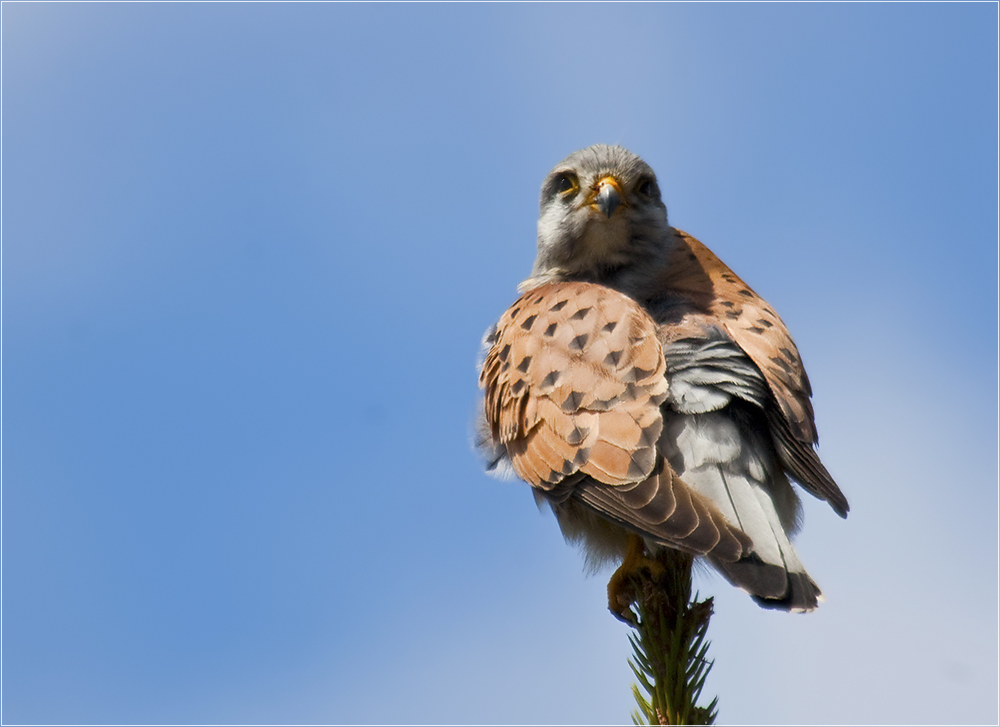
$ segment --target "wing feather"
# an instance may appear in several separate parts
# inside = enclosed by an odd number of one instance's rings
[[[693,493],[660,454],[658,449],[663,423],[660,407],[667,395],[666,364],[653,320],[635,301],[611,289],[584,283],[555,283],[527,291],[500,320],[481,372],[481,384],[486,390],[484,413],[494,437],[505,444],[516,473],[541,491],[573,497],[593,510],[651,539],[698,554],[716,553],[725,562],[737,560],[750,546],[750,539],[722,514],[712,502]],[[559,483],[571,483],[569,496]]]
[[[846,517],[849,506],[846,498],[812,449],[818,440],[811,400],[812,390],[798,351],[784,323],[772,308],[703,244],[686,233],[675,229],[675,243],[671,257],[656,285],[657,290],[670,291],[656,307],[655,316],[661,323],[661,338],[666,346],[689,338],[711,338],[713,330],[721,330],[746,354],[763,376],[771,399],[765,405],[769,428],[778,445],[778,456],[793,478],[813,495],[828,502],[841,517]],[[756,393],[728,391],[733,395],[752,400]],[[683,391],[673,398],[680,400]]]

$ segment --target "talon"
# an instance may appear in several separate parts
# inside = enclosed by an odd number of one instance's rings
[[[619,620],[633,627],[638,627],[638,618],[631,608],[631,604],[637,599],[641,571],[646,570],[651,577],[662,570],[662,566],[647,556],[642,538],[630,533],[626,555],[621,565],[612,575],[607,586],[609,611]]]
[[[638,627],[638,619],[630,607],[633,600],[634,584],[628,582],[633,573],[623,571],[624,563],[612,576],[608,584],[608,609],[617,619],[633,627]]]

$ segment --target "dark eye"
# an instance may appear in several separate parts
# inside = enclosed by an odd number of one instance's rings
[[[658,191],[655,182],[649,178],[642,178],[639,182],[636,188],[639,194],[648,197],[657,197]]]
[[[571,173],[563,173],[556,178],[554,188],[558,194],[565,194],[573,191],[578,188],[578,184],[576,176]]]

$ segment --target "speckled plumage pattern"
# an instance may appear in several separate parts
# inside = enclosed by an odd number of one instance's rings
[[[669,226],[654,173],[643,161],[620,147],[595,146],[573,154],[554,168],[542,187],[538,253],[531,277],[520,285],[523,293],[488,335],[480,382],[485,390],[481,444],[491,465],[505,461],[551,505],[567,538],[582,543],[592,563],[623,556],[629,532],[641,535],[650,547],[674,547],[703,557],[765,607],[808,612],[822,596],[800,562],[789,538],[798,526],[800,504],[790,478],[846,517],[848,502],[814,451],[816,435],[809,383],[796,348],[778,315],[710,251],[692,237]]]
[[[568,495],[592,506],[623,525],[638,528],[691,553],[735,561],[750,550],[751,541],[725,519],[713,503],[687,488],[660,454],[657,446],[664,426],[660,406],[667,395],[666,365],[654,322],[634,301],[612,289],[585,283],[546,284],[523,295],[500,320],[480,377],[486,392],[486,409],[493,439],[505,445],[516,474],[533,486],[552,495],[557,504]]]

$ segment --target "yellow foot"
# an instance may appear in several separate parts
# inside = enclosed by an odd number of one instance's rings
[[[630,533],[627,552],[621,566],[613,574],[607,586],[609,611],[618,619],[634,627],[638,625],[638,619],[631,608],[631,604],[638,598],[642,571],[646,571],[646,578],[656,578],[663,570],[663,566],[655,560],[646,555],[644,543],[641,537]]]

